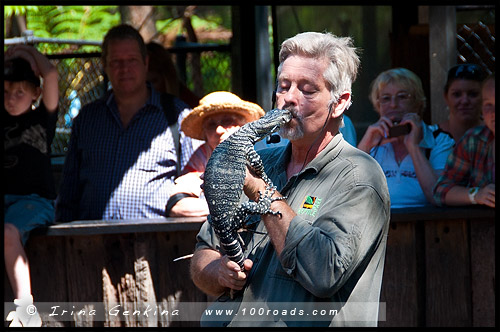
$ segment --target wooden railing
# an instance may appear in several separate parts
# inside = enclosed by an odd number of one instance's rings
[[[409,209],[396,209],[392,211],[381,297],[381,301],[386,302],[386,322],[380,322],[379,326],[449,326],[458,327],[481,326],[495,326],[495,238],[494,209],[474,206],[455,208],[439,208],[433,207]]]
[[[204,219],[200,218],[169,218],[148,220],[126,220],[118,222],[80,221],[56,225],[35,231],[26,244],[26,250],[30,261],[33,293],[38,303],[100,303],[108,310],[115,302],[132,313],[135,308],[150,304],[161,310],[171,310],[186,302],[196,302],[206,306],[211,300],[194,286],[189,275],[189,260],[172,261],[176,258],[193,252],[197,233]],[[495,242],[494,209],[477,207],[457,208],[430,208],[396,209],[392,212],[381,298],[386,307],[378,326],[494,326],[495,320]],[[87,306],[87,315],[79,315],[75,311],[70,318],[41,311],[44,326],[199,326],[199,320],[178,321],[167,315],[128,315],[125,319],[110,315],[100,319],[88,314],[92,306]],[[6,303],[12,302],[12,291],[5,277],[4,298]]]

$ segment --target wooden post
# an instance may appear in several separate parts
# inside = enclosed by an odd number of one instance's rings
[[[449,114],[446,104],[443,97],[443,89],[446,81],[448,69],[456,64],[457,58],[456,33],[456,19],[455,6],[429,6],[429,23],[430,33],[429,37],[430,65],[430,97],[431,123],[438,123],[446,120]]]
[[[495,327],[495,250],[492,250],[491,244],[495,243],[495,219],[488,219],[483,221],[479,221],[470,226],[471,269],[472,297],[472,325],[480,327]]]
[[[425,305],[426,315],[426,326],[433,327],[472,327],[471,312],[470,261],[467,224],[467,220],[435,221],[427,223],[425,228],[426,284],[426,301]]]
[[[418,268],[417,261],[418,251],[421,250],[417,233],[416,224],[412,222],[406,222],[396,223],[392,222],[390,227],[388,235],[385,267],[384,271],[382,292],[380,301],[386,303],[386,321],[379,322],[379,327],[419,326],[419,324],[422,308],[422,304],[419,300],[419,285],[421,280],[418,277]]]

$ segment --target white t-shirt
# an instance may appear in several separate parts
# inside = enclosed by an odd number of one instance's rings
[[[391,200],[391,208],[413,207],[429,205],[430,204],[427,200],[419,184],[411,156],[408,154],[399,165],[396,161],[393,148],[391,143],[388,143],[371,149],[370,153],[380,164],[386,176],[388,186]],[[449,133],[444,132],[436,125],[428,125],[422,122],[423,138],[419,145],[428,158],[433,169],[439,172],[443,170],[448,156],[453,149],[455,142]]]

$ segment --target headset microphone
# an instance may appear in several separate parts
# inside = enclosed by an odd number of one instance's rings
[[[268,144],[272,144],[279,143],[281,140],[280,136],[276,134],[275,134],[268,136],[266,139],[266,143]]]

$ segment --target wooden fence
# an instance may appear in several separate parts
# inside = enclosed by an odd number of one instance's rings
[[[495,326],[495,237],[494,210],[480,207],[468,207],[466,208],[429,208],[393,210],[389,232],[381,300],[386,303],[386,321],[380,322],[379,326],[409,326],[446,327]]]
[[[44,326],[172,326],[191,327],[200,326],[197,317],[186,320],[177,320],[170,315],[159,315],[167,311],[171,313],[183,303],[199,303],[203,308],[212,300],[196,289],[189,276],[189,260],[173,261],[173,259],[193,252],[196,234],[204,219],[198,218],[168,218],[149,220],[128,220],[118,223],[98,221],[81,221],[57,225],[36,231],[27,242],[26,249],[30,261],[33,291],[36,303],[51,304],[50,310],[40,310]],[[393,210],[382,289],[381,301],[386,303],[385,320],[382,316],[378,326],[404,327],[433,326],[447,326],[462,327],[495,325],[495,244],[494,210],[480,207],[462,208],[426,208]],[[78,305],[64,315],[51,309],[58,303],[86,304],[83,316]],[[131,313],[125,317],[106,314],[115,304]],[[131,315],[134,311],[147,305],[156,308],[158,313]],[[12,302],[12,293],[6,277],[4,283],[4,302]],[[88,313],[101,310],[99,303],[103,306],[104,319]]]

